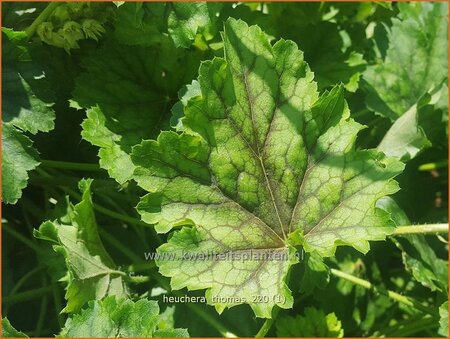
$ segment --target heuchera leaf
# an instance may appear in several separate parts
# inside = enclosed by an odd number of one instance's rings
[[[2,139],[2,201],[6,203],[15,204],[22,195],[22,190],[27,186],[28,178],[28,172],[39,166],[39,159],[38,152],[33,148],[31,139],[26,136],[24,132],[35,134],[39,132],[47,132],[54,128],[54,113],[51,107],[53,98],[53,94],[49,91],[44,72],[39,64],[31,60],[28,49],[27,37],[24,32],[3,28],[2,33],[3,39],[2,43],[3,53],[2,86],[2,124],[3,128]]]
[[[399,160],[406,161],[412,159],[423,149],[432,146],[421,126],[419,126],[418,119],[418,110],[417,105],[413,105],[408,111],[397,119],[385,135],[377,148],[389,156],[397,157]]]
[[[191,46],[197,34],[203,32],[208,35],[208,31],[214,28],[213,24],[217,19],[216,14],[221,5],[220,3],[195,2],[186,3],[178,2],[168,2],[164,3],[125,3],[118,8],[116,21],[120,24],[116,25],[115,36],[119,42],[129,45],[133,45],[150,46],[163,41],[166,33],[170,36],[176,47],[180,47],[187,48]]]
[[[300,292],[305,294],[309,294],[313,292],[317,289],[323,289],[329,283],[330,277],[329,269],[320,256],[312,251],[305,259],[305,265],[304,272],[301,278],[300,287]]]
[[[158,337],[188,337],[189,335],[186,329],[165,328],[160,330],[158,323],[160,317],[158,303],[154,301],[143,299],[134,302],[128,299],[110,296],[101,301],[94,300],[90,301],[88,307],[67,320],[65,325],[59,336],[64,337],[102,338],[109,337],[147,338]]]
[[[63,279],[67,284],[66,293],[67,305],[62,311],[68,313],[79,311],[84,304],[90,300],[103,298],[109,295],[127,296],[128,294],[123,278],[124,273],[117,270],[115,265],[109,255],[104,248],[98,233],[91,197],[90,187],[92,180],[81,180],[80,189],[83,195],[80,203],[70,208],[68,215],[62,218],[69,218],[71,224],[61,224],[56,221],[46,221],[34,232],[34,236],[40,239],[52,242],[55,252],[60,253],[65,259],[67,267],[67,276]]]
[[[434,90],[442,84],[447,75],[448,64],[447,49],[441,47],[447,45],[447,4],[443,2],[425,2],[413,4],[402,4],[400,14],[413,9],[409,7],[418,7],[417,17],[409,15],[403,20],[393,19],[393,24],[389,34],[389,48],[384,62],[370,67],[364,72],[364,78],[367,83],[365,87],[368,93],[367,101],[368,107],[382,115],[394,120],[407,111],[420,100],[422,96]]]
[[[442,291],[447,291],[448,287],[448,262],[439,258],[429,243],[424,235],[417,234],[399,237],[393,240],[399,249],[402,250],[402,259],[406,269],[411,272],[411,273],[416,280],[424,286],[429,288],[433,291],[437,290]]]
[[[16,337],[23,338],[27,338],[28,336],[24,333],[17,330],[12,326],[7,318],[2,318],[1,333],[1,337],[6,338],[18,338]]]
[[[295,41],[304,53],[315,76],[319,89],[325,89],[341,81],[347,90],[353,92],[358,89],[361,72],[365,69],[366,63],[361,54],[345,48],[338,24],[329,22],[318,22],[305,25],[305,21],[297,20],[291,21],[288,26],[286,23],[286,14],[279,16],[279,20],[280,36],[290,38]],[[285,7],[286,12],[292,10],[291,3]],[[298,3],[297,6],[302,9],[305,7],[303,3]],[[319,8],[315,11],[319,12]],[[313,17],[312,12],[310,17]]]
[[[192,97],[184,108],[185,116],[182,120],[184,133],[162,132],[156,141],[148,140],[133,148],[132,160],[137,166],[134,177],[138,184],[149,192],[138,205],[143,220],[155,226],[158,232],[168,232],[174,227],[185,226],[172,234],[168,242],[159,247],[158,265],[162,274],[171,278],[172,288],[207,289],[206,298],[220,312],[226,308],[243,303],[249,304],[258,317],[270,317],[274,305],[284,308],[292,307],[293,299],[286,282],[290,266],[297,262],[294,246],[301,245],[308,251],[315,251],[322,256],[332,255],[337,245],[350,245],[363,252],[369,249],[368,240],[381,240],[394,229],[388,213],[375,208],[376,201],[383,196],[397,192],[398,184],[391,179],[403,170],[403,164],[374,150],[354,151],[355,134],[363,127],[350,119],[342,86],[338,86],[319,97],[312,74],[294,42],[281,40],[271,45],[267,36],[256,26],[249,27],[241,20],[228,19],[225,24],[223,36],[225,56],[201,63],[198,80],[202,95]]]
[[[160,130],[169,127],[170,109],[177,92],[182,85],[191,80],[199,63],[200,55],[195,53],[185,54],[185,50],[177,49],[167,37],[157,44],[149,47],[123,45],[111,39],[105,41],[104,45],[82,61],[82,65],[85,70],[76,80],[76,85],[73,94],[75,100],[79,106],[89,109],[86,120],[82,124],[83,129],[82,134],[83,138],[92,144],[99,147],[100,166],[108,171],[109,175],[121,184],[131,179],[134,167],[130,159],[131,147],[148,138],[154,138],[159,134]],[[161,97],[161,92],[166,95]]]
[[[389,238],[401,251],[402,260],[406,270],[411,273],[415,280],[424,286],[429,288],[433,291],[437,290],[442,292],[448,290],[448,261],[439,258],[429,241],[423,234],[412,234],[394,237]],[[391,197],[384,197],[378,201],[377,206],[382,209],[390,213],[392,219],[397,226],[409,225],[411,223],[404,212]]]
[[[439,327],[438,334],[442,336],[447,337],[449,336],[448,323],[448,300],[439,307],[440,320],[439,321]]]
[[[176,46],[180,46],[186,48],[188,48],[194,40],[197,33],[201,30],[205,29],[212,24],[212,20],[216,19],[215,13],[209,13],[213,8],[218,6],[218,4],[209,4],[206,2],[195,2],[191,3],[175,2],[170,2],[165,5],[171,8],[168,17],[168,31]]]
[[[340,338],[344,336],[344,332],[340,319],[339,321],[334,313],[325,314],[323,311],[315,309],[314,307],[309,307],[305,309],[304,316],[299,315],[295,317],[289,316],[280,317],[277,321],[276,325],[277,335],[279,337],[329,337]]]
[[[38,152],[32,147],[32,141],[19,130],[9,124],[4,124],[2,127],[2,201],[8,203],[15,204],[22,194],[22,190],[27,186],[28,178],[28,171],[32,170],[39,165],[39,160]]]

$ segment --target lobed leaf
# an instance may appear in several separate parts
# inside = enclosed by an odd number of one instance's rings
[[[31,60],[27,43],[27,37],[24,32],[3,28],[2,33],[3,62],[2,77],[2,124],[3,128],[2,139],[3,150],[2,155],[2,201],[14,205],[22,195],[22,190],[27,186],[28,178],[28,172],[39,166],[39,159],[38,152],[32,146],[32,140],[25,135],[26,131],[32,134],[40,132],[47,132],[53,129],[55,116],[51,106],[54,99],[53,94],[49,89],[45,73],[39,64]]]
[[[296,317],[288,316],[281,317],[277,320],[276,327],[278,337],[329,337],[340,338],[344,336],[344,330],[341,323],[334,313],[325,314],[324,312],[313,307],[306,308],[303,316],[297,315]]]
[[[425,95],[439,88],[447,77],[448,62],[447,49],[441,47],[447,45],[447,4],[439,2],[430,3],[404,4],[400,5],[400,14],[402,19],[392,19],[393,25],[388,35],[389,45],[385,59],[382,63],[368,67],[364,74],[366,82],[365,88],[368,94],[367,101],[369,108],[382,115],[394,120],[407,111]],[[414,11],[415,15],[405,15]]]
[[[99,147],[100,166],[108,171],[109,175],[122,185],[131,179],[134,167],[130,159],[131,147],[139,143],[144,139],[156,137],[161,130],[169,126],[171,102],[186,79],[191,79],[190,75],[199,64],[199,54],[186,55],[183,50],[176,49],[171,41],[166,36],[157,45],[147,46],[136,45],[130,46],[119,43],[111,38],[105,42],[103,46],[82,61],[84,71],[77,77],[73,96],[78,105],[88,109],[87,116],[82,125],[82,137],[92,144]],[[130,3],[123,6],[135,6]]]
[[[63,280],[67,285],[65,297],[68,303],[62,312],[71,313],[79,311],[88,300],[101,299],[110,295],[125,297],[128,293],[123,277],[124,273],[118,270],[111,258],[104,248],[98,233],[91,197],[90,187],[92,180],[82,180],[79,185],[83,195],[80,203],[70,208],[67,216],[62,217],[63,221],[68,219],[69,224],[63,224],[56,221],[45,221],[34,233],[35,237],[53,243],[53,250],[64,257],[67,268],[67,275]]]
[[[354,141],[361,126],[350,119],[342,86],[338,86],[319,97],[312,74],[294,42],[281,40],[271,45],[267,36],[256,26],[249,27],[242,21],[228,19],[225,24],[223,36],[225,57],[202,63],[198,79],[202,95],[190,98],[184,108],[185,117],[181,120],[185,133],[162,132],[156,141],[148,140],[133,148],[132,159],[136,167],[134,177],[138,184],[151,193],[143,197],[138,207],[144,221],[155,225],[158,232],[168,232],[174,227],[181,227],[158,250],[160,257],[157,263],[162,274],[171,277],[172,288],[207,289],[206,298],[219,311],[243,303],[249,304],[258,317],[270,317],[274,305],[284,308],[292,307],[292,296],[287,285],[287,277],[290,267],[297,262],[294,246],[301,245],[308,251],[315,251],[322,256],[332,255],[337,245],[350,245],[363,252],[369,249],[368,240],[381,240],[394,229],[387,212],[375,208],[376,201],[383,196],[397,192],[399,186],[391,179],[403,170],[403,164],[374,150],[354,151]],[[264,302],[257,302],[262,295]]]
[[[165,337],[188,337],[189,335],[186,329],[170,328],[165,327],[160,328],[158,324],[160,320],[159,309],[157,302],[141,299],[136,302],[124,298],[120,298],[113,296],[109,296],[100,301],[96,300],[90,301],[87,308],[84,309],[79,313],[68,319],[59,336],[71,338],[79,337],[86,338],[102,338],[115,337],[142,338]]]

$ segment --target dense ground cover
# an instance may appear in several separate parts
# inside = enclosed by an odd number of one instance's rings
[[[126,337],[281,336],[311,337],[372,336],[447,336],[448,328],[448,35],[448,3],[367,3],[175,3],[16,3],[2,3],[2,320],[4,336]]]

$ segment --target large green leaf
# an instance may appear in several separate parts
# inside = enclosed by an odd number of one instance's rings
[[[108,295],[127,296],[128,292],[123,279],[124,273],[118,270],[109,255],[104,248],[98,233],[91,197],[90,187],[92,180],[82,180],[79,185],[83,195],[81,203],[70,207],[67,215],[60,220],[67,221],[67,225],[56,221],[45,221],[34,233],[35,237],[53,243],[53,249],[65,258],[67,269],[67,275],[63,280],[67,283],[66,294],[67,304],[63,311],[69,313],[79,311],[88,300],[103,298]]]
[[[400,7],[403,19],[393,19],[393,24],[389,34],[389,47],[385,60],[379,64],[369,67],[364,74],[368,94],[367,101],[368,106],[376,112],[394,120],[407,111],[426,94],[441,86],[443,82],[447,77],[448,62],[447,57],[447,4],[443,2],[417,2],[419,3],[404,4]],[[416,15],[406,15],[412,11]]]
[[[288,316],[280,317],[277,321],[276,326],[277,332],[277,336],[282,337],[331,337],[338,338],[343,337],[344,331],[340,322],[334,313],[326,314],[321,310],[318,310],[312,307],[305,308],[304,316],[299,315],[295,317]]]
[[[157,337],[189,337],[188,331],[184,329],[167,328],[166,326],[160,327],[161,316],[159,314],[159,308],[157,302],[141,299],[136,302],[123,298],[118,298],[114,296],[110,296],[101,301],[94,300],[89,302],[88,307],[72,317],[68,319],[59,337],[105,338],[110,337],[148,338]]]
[[[288,269],[296,262],[294,245],[303,245],[307,251],[317,251],[321,256],[332,255],[337,245],[350,245],[363,252],[369,249],[368,240],[381,240],[394,229],[387,213],[375,208],[376,201],[382,196],[396,192],[399,186],[391,179],[404,168],[401,163],[374,150],[354,151],[354,141],[361,126],[349,118],[349,111],[345,102],[343,88],[339,86],[319,97],[310,71],[295,43],[283,40],[271,45],[267,36],[256,26],[248,27],[244,22],[228,19],[223,34],[225,57],[202,63],[198,79],[202,95],[192,97],[184,108],[185,116],[182,121],[186,133],[162,132],[157,141],[148,140],[133,148],[132,160],[137,167],[134,177],[140,186],[151,192],[142,199],[138,207],[144,221],[154,224],[158,232],[167,232],[176,226],[185,226],[173,234],[169,241],[158,249],[160,257],[157,262],[163,275],[171,277],[172,288],[207,289],[206,298],[218,311],[242,303],[249,303],[258,317],[270,317],[274,304],[284,308],[292,307],[292,296],[286,284]],[[199,257],[185,258],[185,253]]]

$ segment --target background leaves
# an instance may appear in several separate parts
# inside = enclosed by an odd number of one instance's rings
[[[447,222],[448,189],[447,68],[447,4],[443,3],[197,3],[191,7],[180,4],[151,3],[97,4],[61,4],[53,8],[45,19],[53,28],[33,26],[33,21],[45,11],[47,3],[2,3],[3,41],[3,192],[2,249],[3,283],[3,312],[15,327],[32,336],[52,336],[61,332],[68,316],[60,313],[68,304],[64,296],[67,282],[57,282],[67,271],[66,264],[46,241],[35,239],[31,234],[46,220],[58,220],[59,225],[72,225],[67,212],[73,209],[66,197],[75,205],[84,199],[78,192],[78,182],[84,177],[94,178],[91,188],[94,195],[92,205],[101,242],[127,286],[133,304],[137,299],[158,301],[164,315],[167,310],[163,297],[174,295],[167,280],[158,273],[154,261],[146,261],[143,253],[155,250],[166,238],[144,224],[135,209],[142,191],[131,178],[134,169],[128,154],[143,139],[155,139],[161,130],[185,129],[180,123],[185,111],[178,101],[198,96],[195,82],[184,94],[184,87],[192,83],[201,62],[224,54],[220,34],[224,21],[231,17],[242,19],[249,25],[257,24],[275,41],[281,38],[295,40],[313,70],[321,92],[341,81],[346,87],[345,95],[353,120],[369,126],[358,135],[356,148],[378,148],[388,153],[407,144],[410,152],[396,152],[406,169],[398,178],[401,189],[393,198],[412,224]],[[347,336],[447,336],[446,284],[447,236],[401,236],[374,245],[365,256],[345,247],[339,248],[334,257],[325,260],[307,255],[292,271],[289,286],[294,295],[294,308],[279,312],[279,318],[298,319],[305,316],[307,307],[313,307],[324,315],[335,314]],[[207,305],[173,304],[174,309],[169,328],[188,328],[194,336],[235,334],[252,337],[264,325],[247,308],[238,306],[219,315]],[[397,302],[372,290],[334,276],[331,269],[338,269],[382,288],[398,292],[437,312],[428,314]],[[407,117],[403,116],[414,104],[417,112]],[[277,335],[277,327],[272,325],[266,335]],[[237,320],[245,320],[245,326],[236,326]],[[402,72],[404,64],[414,72]],[[392,96],[399,90],[402,100]]]

